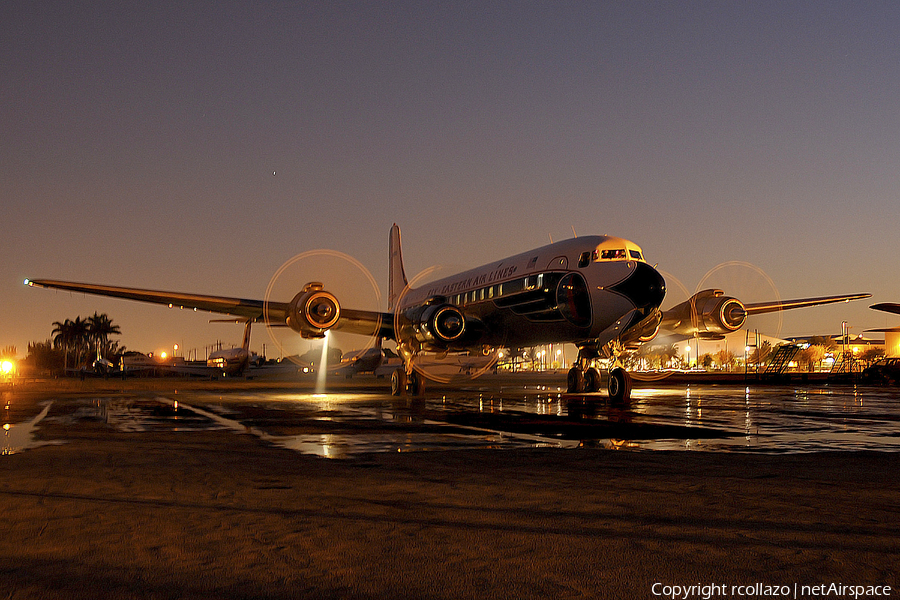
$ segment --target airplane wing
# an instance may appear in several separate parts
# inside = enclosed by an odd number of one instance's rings
[[[724,295],[723,290],[707,289],[699,292],[687,300],[662,313],[659,328],[677,335],[690,337],[697,335],[710,339],[719,339],[726,334],[736,331],[743,326],[748,316],[775,312],[786,310],[854,300],[870,297],[872,294],[857,294],[774,301],[743,304],[738,299]]]
[[[896,303],[881,303],[870,306],[871,309],[883,311],[896,314],[900,314],[900,304]]]
[[[871,297],[871,294],[851,294],[853,295],[831,296],[801,299],[745,304],[744,307],[747,314],[752,315],[768,313],[797,308],[801,308],[840,302],[846,302]]]
[[[286,302],[277,302],[217,296],[193,294],[122,287],[41,279],[37,280],[26,279],[25,284],[30,286],[118,298],[190,309],[230,315],[253,321],[263,320],[268,324],[285,327],[290,305]],[[364,335],[378,335],[393,340],[393,314],[342,308],[340,320],[333,329]]]

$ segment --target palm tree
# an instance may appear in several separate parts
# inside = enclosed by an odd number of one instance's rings
[[[111,335],[121,335],[120,326],[114,325],[106,313],[100,314],[95,312],[93,316],[87,319],[87,327],[88,335],[92,345],[96,348],[96,358],[100,358],[111,350],[111,346],[108,338]]]
[[[88,321],[79,316],[72,323],[73,344],[76,352],[76,366],[79,365],[89,349],[89,340]]]
[[[57,321],[53,323],[54,328],[51,335],[53,336],[53,344],[55,348],[62,348],[64,355],[64,372],[67,368],[68,364],[68,358],[69,350],[73,343],[73,323],[71,319],[67,319],[63,322]]]
[[[83,354],[87,348],[89,340],[88,329],[88,321],[76,316],[76,320],[67,319],[62,323],[58,321],[53,323],[54,329],[52,333],[54,346],[63,348],[65,357],[64,360],[64,369],[68,368],[68,356],[69,352],[74,351],[75,357],[75,366],[79,363]]]

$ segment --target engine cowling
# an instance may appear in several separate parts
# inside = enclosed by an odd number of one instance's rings
[[[662,313],[658,310],[654,310],[653,312],[623,333],[620,340],[626,347],[631,346],[639,346],[654,339],[659,331],[662,318]]]
[[[688,300],[672,308],[664,313],[662,327],[683,335],[692,335],[696,334],[703,338],[715,339],[738,330],[743,326],[747,316],[745,307],[738,299],[724,295],[723,290],[709,289],[697,293]]]
[[[701,334],[705,332],[722,335],[734,332],[741,328],[746,319],[746,312],[742,303],[736,298],[723,296],[719,298],[709,298],[698,311],[698,328]]]
[[[483,328],[477,319],[467,317],[459,307],[444,302],[442,298],[435,298],[422,305],[407,309],[401,316],[401,337],[410,341],[414,340],[420,348],[432,350],[442,350],[454,347],[464,347],[480,336]]]
[[[340,305],[336,297],[323,289],[323,283],[313,282],[306,285],[303,290],[296,295],[289,304],[287,319],[287,325],[305,338],[323,338],[326,331],[335,326],[339,321],[341,312]]]

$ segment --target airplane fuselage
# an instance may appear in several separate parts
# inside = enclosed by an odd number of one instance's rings
[[[483,324],[484,332],[477,344],[499,347],[539,345],[543,343],[593,341],[601,345],[619,337],[623,331],[657,309],[665,295],[665,282],[658,272],[644,260],[642,251],[637,245],[621,238],[605,236],[588,236],[563,241],[532,250],[414,288],[410,288],[400,297],[395,315],[430,301],[440,301],[456,307]]]

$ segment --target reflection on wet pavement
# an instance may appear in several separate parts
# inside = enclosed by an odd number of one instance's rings
[[[26,449],[32,448],[51,443],[60,443],[58,442],[41,441],[35,438],[34,434],[38,424],[46,417],[53,402],[46,403],[40,413],[29,421],[19,423],[15,424],[8,422],[7,414],[10,407],[7,401],[4,407],[3,440],[0,449],[0,454],[5,455],[13,454]]]
[[[123,433],[164,431],[183,432],[221,429],[254,436],[266,444],[334,459],[366,453],[486,448],[505,449],[540,447],[571,448],[580,446],[617,449],[739,451],[790,453],[829,450],[900,450],[896,389],[849,387],[735,387],[704,385],[636,389],[628,406],[611,406],[603,395],[569,396],[558,391],[534,387],[505,387],[499,391],[448,389],[420,398],[398,398],[370,391],[321,394],[267,390],[225,392],[189,391],[168,395],[122,394],[106,398],[60,400],[42,405],[41,413],[16,423],[6,416],[3,453],[15,452],[43,443],[35,433],[43,422],[76,424],[90,418]]]

